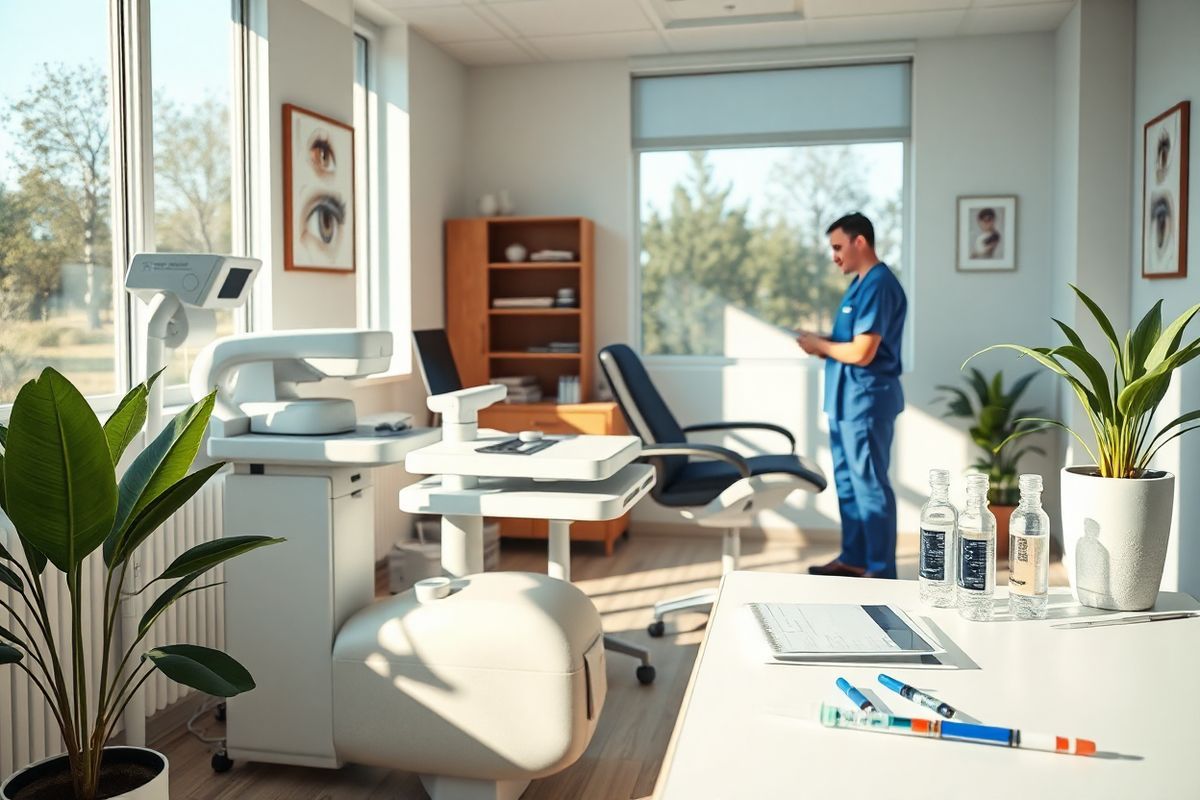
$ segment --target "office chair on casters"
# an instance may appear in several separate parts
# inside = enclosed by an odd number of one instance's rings
[[[429,329],[412,332],[420,372],[428,394],[433,395],[464,389],[455,362],[445,329]],[[569,542],[569,522],[551,521],[549,525],[548,558],[548,574],[569,579],[570,556],[569,547],[561,548],[557,546],[559,542]],[[640,662],[635,673],[638,681],[644,685],[652,683],[656,676],[656,670],[651,664],[649,650],[604,633],[604,648],[608,650],[637,658]]]
[[[655,387],[637,354],[628,345],[618,344],[603,348],[598,355],[602,370],[630,428],[643,440],[643,456],[654,464],[658,478],[650,496],[661,505],[678,509],[685,518],[693,520],[700,526],[723,529],[722,575],[737,568],[740,551],[740,529],[749,525],[756,513],[782,504],[793,491],[822,492],[828,484],[824,473],[814,462],[795,454],[795,437],[783,427],[764,422],[718,422],[681,427]],[[745,457],[725,447],[688,442],[688,433],[737,429],[770,430],[786,438],[791,449],[788,454]],[[664,635],[664,615],[687,610],[709,610],[715,599],[716,589],[707,589],[686,596],[656,603],[648,633],[656,638]]]

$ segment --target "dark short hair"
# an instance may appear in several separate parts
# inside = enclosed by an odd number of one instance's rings
[[[996,213],[994,209],[990,207],[983,207],[977,214],[977,219],[982,220],[986,219],[993,220],[996,218]]]
[[[826,235],[830,234],[839,229],[843,230],[851,240],[860,235],[864,237],[870,247],[874,248],[875,242],[874,226],[866,216],[859,212],[853,212],[838,219],[827,228]]]

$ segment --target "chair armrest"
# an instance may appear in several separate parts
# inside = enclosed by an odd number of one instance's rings
[[[749,465],[745,458],[730,449],[714,445],[698,444],[655,444],[653,445],[644,445],[641,452],[641,457],[648,458],[655,458],[669,456],[685,456],[721,460],[734,466],[739,472],[742,478],[750,477],[752,473]]]
[[[783,436],[789,441],[791,452],[795,453],[796,441],[794,435],[787,429],[775,424],[762,422],[713,422],[687,426],[682,429],[685,434],[696,432],[738,429],[755,429],[772,431]]]

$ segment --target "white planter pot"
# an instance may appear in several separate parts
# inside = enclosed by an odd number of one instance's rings
[[[1163,471],[1148,471],[1147,477],[1135,479],[1100,478],[1094,475],[1095,467],[1069,467],[1062,470],[1061,477],[1064,559],[1070,583],[1082,605],[1109,610],[1132,611],[1150,609],[1155,603],[1163,571],[1171,523],[1175,476]]]
[[[118,762],[141,765],[158,772],[153,778],[140,786],[120,794],[111,796],[112,800],[169,800],[168,759],[156,751],[141,747],[115,746],[105,749],[105,763],[109,764],[114,757]],[[15,800],[23,790],[31,784],[49,776],[69,773],[66,754],[44,759],[16,772],[0,785],[0,800]]]

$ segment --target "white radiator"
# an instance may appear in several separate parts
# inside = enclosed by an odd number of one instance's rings
[[[37,760],[64,751],[54,718],[24,672],[12,666],[0,666],[0,779]],[[222,536],[223,474],[216,475],[141,548],[142,583],[157,575],[177,556],[196,544]],[[223,597],[222,586],[186,596],[160,617],[150,636],[139,645],[140,653],[160,644],[193,643],[218,648],[223,647]],[[89,665],[99,658],[102,632],[103,563],[98,550],[89,560],[89,571],[84,580],[84,592],[94,600],[85,605],[85,649]],[[48,605],[53,619],[57,621],[56,641],[70,645],[69,603],[64,581],[51,564],[46,572],[56,579],[48,582]],[[149,716],[169,706],[191,691],[169,681],[158,672],[145,683],[146,712]],[[18,594],[0,584],[0,599],[20,612],[24,610]],[[161,581],[142,595],[143,610],[173,581]],[[0,624],[20,635],[19,627],[6,609],[0,606]],[[0,537],[11,552],[20,553],[20,546],[8,530],[0,530]],[[198,579],[197,586],[223,580],[220,566]],[[60,658],[69,665],[69,656],[60,652]],[[0,523],[6,526],[10,523],[0,514]],[[89,705],[94,708],[94,695]]]

